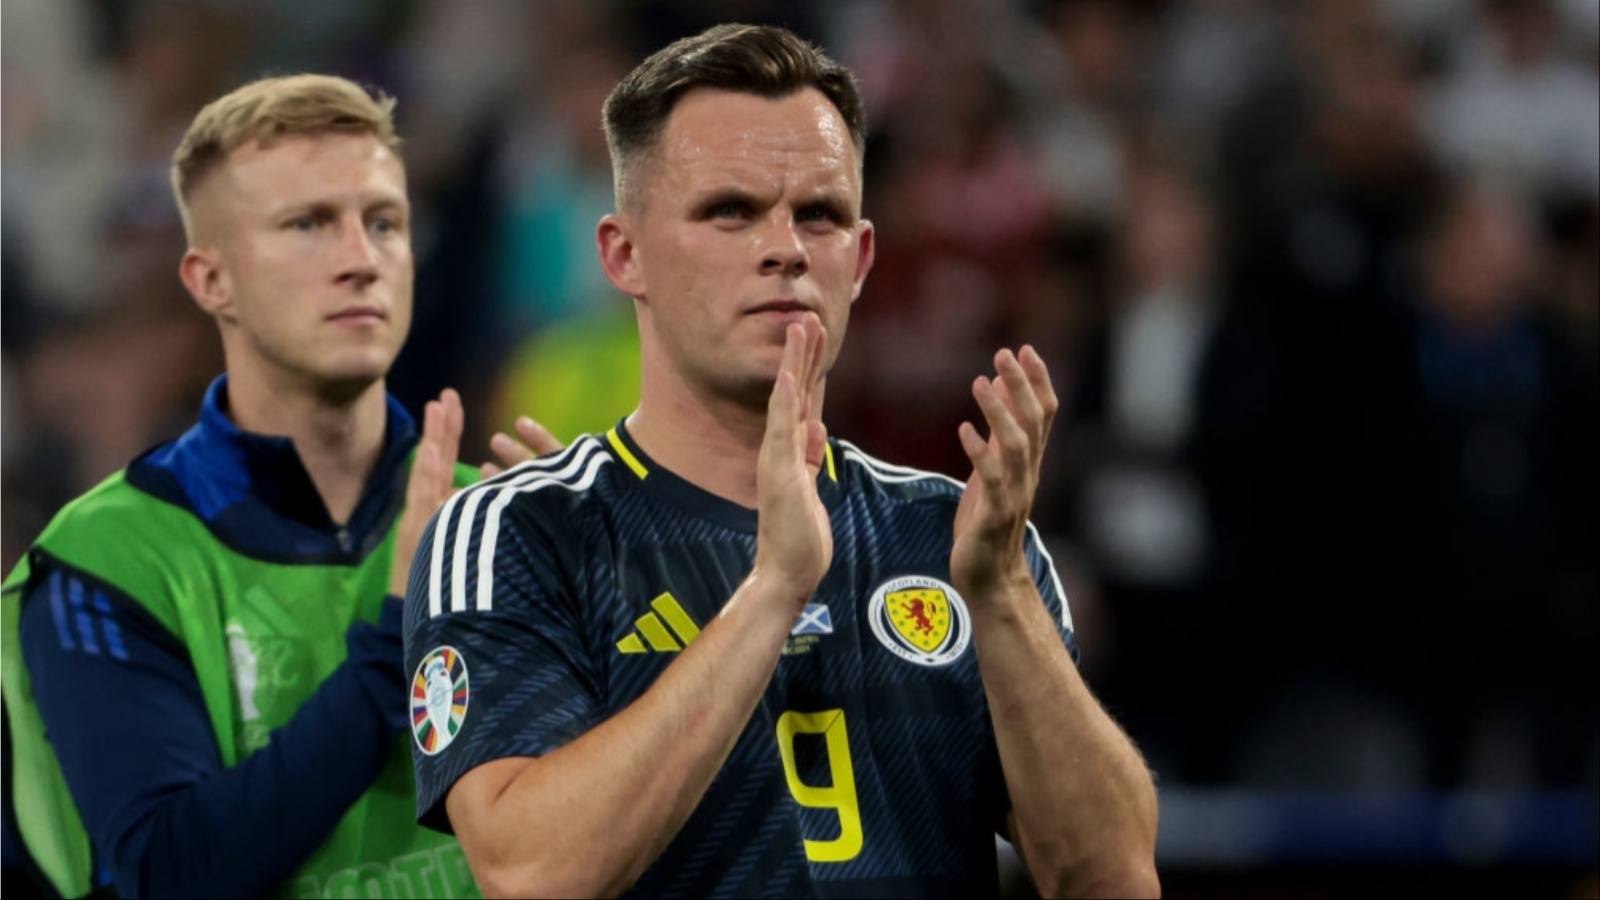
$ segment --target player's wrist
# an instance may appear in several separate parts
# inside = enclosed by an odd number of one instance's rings
[[[1014,558],[988,565],[973,566],[961,571],[952,571],[952,583],[964,598],[981,601],[1002,602],[1007,598],[1026,593],[1033,583],[1032,575],[1023,556],[1019,554]]]
[[[782,567],[762,558],[758,552],[757,560],[745,582],[746,588],[759,600],[762,607],[793,619],[814,594],[820,578],[793,574]]]

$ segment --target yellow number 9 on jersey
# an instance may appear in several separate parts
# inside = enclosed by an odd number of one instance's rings
[[[806,807],[834,809],[839,817],[839,837],[825,841],[804,840],[807,857],[812,862],[843,862],[858,856],[863,844],[862,827],[844,714],[842,708],[811,713],[788,711],[779,716],[776,727],[779,749],[789,789],[797,802]],[[818,734],[824,736],[832,784],[825,787],[805,784],[800,779],[795,759],[795,737],[800,734]]]

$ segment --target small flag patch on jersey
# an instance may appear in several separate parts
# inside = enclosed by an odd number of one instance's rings
[[[699,634],[700,630],[693,620],[669,592],[664,592],[651,601],[652,610],[639,617],[634,624],[634,630],[617,642],[616,647],[621,653],[628,654],[651,652],[677,652],[690,644]]]
[[[415,672],[411,694],[412,731],[418,747],[426,755],[435,755],[447,747],[460,731],[468,708],[469,696],[468,672],[464,659],[458,650],[447,645],[434,649],[421,660]]]
[[[798,618],[790,633],[793,636],[813,634],[818,635],[833,634],[830,609],[824,603],[807,603]]]

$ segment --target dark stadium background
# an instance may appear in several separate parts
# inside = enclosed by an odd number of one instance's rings
[[[1600,727],[1597,723],[1597,342],[1600,338],[1600,6],[1592,0],[1352,0],[717,2],[428,2],[7,0],[3,12],[3,564],[9,568],[56,507],[187,423],[221,360],[213,331],[174,277],[183,237],[166,183],[166,158],[198,106],[248,77],[309,69],[344,74],[396,94],[417,215],[417,323],[391,384],[411,407],[447,383],[465,393],[473,462],[488,433],[528,410],[568,438],[627,412],[632,383],[629,309],[600,279],[591,229],[611,200],[598,108],[607,88],[644,52],[720,19],[784,23],[819,42],[860,74],[870,117],[866,210],[878,226],[879,254],[829,390],[830,429],[888,459],[963,475],[955,425],[975,413],[965,386],[999,344],[1035,343],[1066,395],[1035,514],[1068,581],[1089,681],[1147,754],[1163,797],[1159,864],[1169,896],[1596,895],[1600,881]],[[7,827],[4,894],[31,895]]]

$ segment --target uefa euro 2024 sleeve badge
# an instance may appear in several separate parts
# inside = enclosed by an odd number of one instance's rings
[[[414,676],[410,699],[413,736],[421,752],[430,756],[439,753],[452,742],[461,729],[468,708],[469,688],[467,667],[461,653],[451,646],[441,646],[428,653],[419,663]]]
[[[910,575],[893,579],[878,587],[871,597],[868,614],[871,631],[885,647],[904,660],[923,666],[936,667],[951,664],[965,652],[971,641],[971,619],[965,603],[951,585],[930,576]]]

